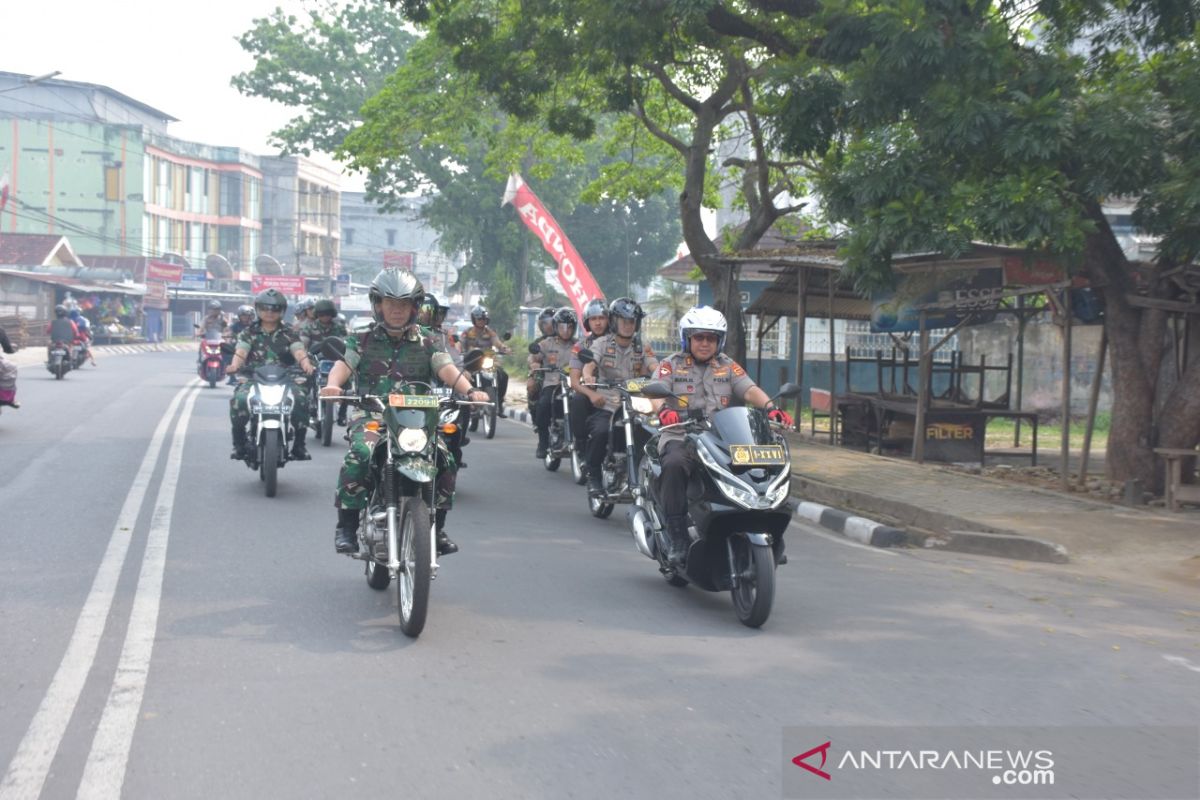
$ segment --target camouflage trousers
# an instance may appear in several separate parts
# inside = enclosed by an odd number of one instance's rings
[[[240,429],[245,431],[250,419],[250,414],[248,406],[248,396],[252,383],[248,381],[238,384],[230,401],[230,420],[235,430]],[[310,390],[303,383],[292,386],[292,394],[294,402],[291,418],[293,430],[302,430],[309,424],[310,414]]]
[[[351,422],[349,430],[349,446],[339,476],[334,505],[340,508],[351,509],[364,509],[369,499],[371,457],[376,443],[385,432],[382,428],[378,430],[367,430],[366,424],[376,418],[363,416]],[[456,461],[443,442],[439,441],[445,466],[437,474],[435,485],[435,508],[449,510],[452,506],[458,468]]]

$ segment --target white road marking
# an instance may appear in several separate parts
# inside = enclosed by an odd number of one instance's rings
[[[1170,655],[1164,655],[1163,658],[1170,663],[1179,666],[1183,667],[1194,672],[1200,673],[1200,665],[1195,664],[1185,657]]]
[[[152,518],[146,548],[125,640],[114,679],[83,774],[77,797],[86,800],[105,798],[119,800],[131,746],[145,690],[156,633],[171,521],[187,429],[198,393],[193,393],[188,398],[175,430]]]
[[[811,525],[800,525],[796,519],[789,524],[796,525],[802,532],[819,537],[844,546],[868,551],[873,553],[890,557],[896,557],[900,555],[885,548],[881,548],[860,544],[840,536],[822,531]]]
[[[45,695],[0,784],[0,800],[34,800],[38,797],[92,666],[113,600],[116,585],[123,567],[131,538],[168,429],[185,393],[198,390],[198,385],[188,384],[176,394],[158,424],[120,512],[109,542],[63,658]]]

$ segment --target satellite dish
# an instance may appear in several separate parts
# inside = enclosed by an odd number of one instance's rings
[[[279,261],[267,254],[261,254],[254,261],[255,269],[259,274],[270,275],[282,275],[283,271],[282,266]]]
[[[223,279],[233,278],[233,271],[230,262],[224,257],[218,254],[209,254],[206,259],[205,264],[207,270],[214,278]]]
[[[166,263],[179,266],[183,266],[186,270],[191,268],[190,262],[185,257],[178,253],[170,252],[163,252],[159,259]]]

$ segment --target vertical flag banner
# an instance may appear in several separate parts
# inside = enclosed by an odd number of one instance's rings
[[[518,174],[513,173],[509,179],[501,205],[512,204],[527,227],[541,239],[546,250],[554,259],[558,266],[558,279],[582,321],[585,306],[590,300],[602,297],[600,290],[589,270],[557,222],[544,207],[540,200]]]

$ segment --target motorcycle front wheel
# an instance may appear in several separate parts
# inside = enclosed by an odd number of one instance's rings
[[[582,485],[586,483],[586,474],[584,470],[584,464],[577,449],[572,446],[571,453],[571,467],[573,480],[578,485]]]
[[[397,583],[400,627],[405,635],[415,638],[422,632],[426,619],[430,586],[432,549],[430,523],[430,514],[422,497],[414,496],[405,499],[400,509],[398,522],[400,529],[397,537],[400,550],[400,570]]]
[[[485,437],[488,439],[494,438],[496,432],[497,412],[497,395],[495,387],[488,387],[487,390],[490,405],[484,408],[484,417],[483,421]]]
[[[775,563],[773,554],[770,546],[753,544],[744,536],[733,536],[730,542],[734,561],[733,572],[739,579],[737,585],[730,590],[736,616],[746,626],[756,628],[765,623],[771,612],[775,589]]]
[[[260,469],[264,484],[264,489],[266,497],[275,497],[277,489],[277,476],[280,448],[280,430],[269,430],[264,437]]]
[[[335,414],[331,408],[322,409],[322,414],[320,422],[320,438],[322,446],[327,447],[331,445]]]

